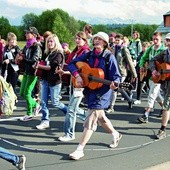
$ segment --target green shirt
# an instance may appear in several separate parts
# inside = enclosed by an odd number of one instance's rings
[[[139,66],[142,67],[144,66],[145,62],[146,62],[150,61],[153,57],[161,52],[167,48],[162,44],[161,44],[159,48],[156,50],[154,49],[154,45],[151,45],[145,52],[142,56],[140,60]]]

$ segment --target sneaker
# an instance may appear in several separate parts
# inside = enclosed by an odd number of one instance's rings
[[[106,113],[110,113],[114,112],[114,109],[112,108],[107,109],[109,110],[105,110]]]
[[[13,110],[17,110],[17,107],[15,106],[14,105]]]
[[[140,117],[139,116],[138,121],[141,123],[148,123],[148,117],[147,117],[144,115]]]
[[[121,101],[124,101],[126,99],[123,97],[122,96]]]
[[[43,121],[38,125],[35,127],[40,130],[41,130],[49,128],[49,121]]]
[[[25,116],[20,118],[21,121],[29,121],[33,119],[33,116],[31,115],[25,115]]]
[[[116,148],[117,147],[119,143],[121,138],[122,138],[122,134],[118,133],[120,134],[113,140],[112,144],[109,145],[110,148]]]
[[[69,154],[69,157],[74,160],[78,160],[83,157],[84,157],[84,153],[83,150],[77,150],[73,152],[74,153]]]
[[[25,167],[26,159],[25,155],[21,155],[20,157],[19,155],[19,163],[15,166],[19,169],[17,170],[25,170]]]
[[[60,137],[57,139],[63,142],[67,142],[75,139],[75,137],[72,137],[65,135]]]
[[[39,105],[34,109],[34,115],[35,117],[38,116],[40,111],[42,107]]]
[[[162,130],[159,130],[157,136],[156,134],[156,139],[162,139],[166,137],[166,132]]]
[[[137,104],[141,104],[141,100],[137,100],[135,101],[134,102],[135,106]]]

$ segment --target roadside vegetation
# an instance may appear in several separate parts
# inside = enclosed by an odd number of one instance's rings
[[[82,30],[86,22],[78,20],[71,16],[66,12],[60,9],[56,9],[52,10],[47,10],[43,12],[39,15],[37,15],[33,13],[29,13],[25,15],[22,17],[22,21],[20,26],[11,26],[7,18],[6,18],[2,16],[0,19],[0,34],[2,38],[6,39],[6,36],[8,32],[13,32],[17,35],[18,39],[18,42],[21,46],[22,47],[24,43],[23,41],[25,41],[24,30],[31,26],[32,26],[36,27],[41,35],[46,31],[48,30],[53,32],[57,34],[61,42],[65,42],[69,43],[71,47],[74,46],[74,36],[76,32]],[[93,25],[93,34],[94,34],[99,31],[103,31],[109,34],[109,33],[113,31],[113,32],[120,33],[130,38],[132,31],[132,26],[134,31],[135,30],[136,30],[140,32],[141,38],[139,38],[143,41],[150,41],[154,31],[155,31],[158,26],[159,25],[149,25],[139,24],[141,23],[131,25],[119,24],[111,23],[107,25],[98,24],[100,25]]]

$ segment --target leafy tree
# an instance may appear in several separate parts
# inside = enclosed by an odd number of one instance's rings
[[[0,20],[0,32],[1,38],[6,39],[7,33],[10,32],[11,28],[11,26],[7,18],[3,17],[1,17]]]
[[[45,11],[39,16],[38,21],[38,29],[41,34],[42,34],[47,30],[57,34],[61,42],[66,42],[70,44],[72,46],[74,42],[73,39],[75,34],[80,28],[80,24],[74,18],[69,16],[68,13],[63,11],[64,10],[59,9],[55,9],[53,10],[49,10]]]
[[[29,28],[31,26],[36,26],[34,27],[39,26],[37,24],[38,16],[37,15],[33,13],[28,13],[30,14],[27,14],[22,17],[21,26],[25,29]]]

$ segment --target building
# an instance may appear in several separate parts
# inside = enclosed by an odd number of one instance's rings
[[[163,15],[163,21],[156,30],[156,32],[161,32],[164,39],[167,33],[170,33],[170,11],[168,12],[167,13]]]

